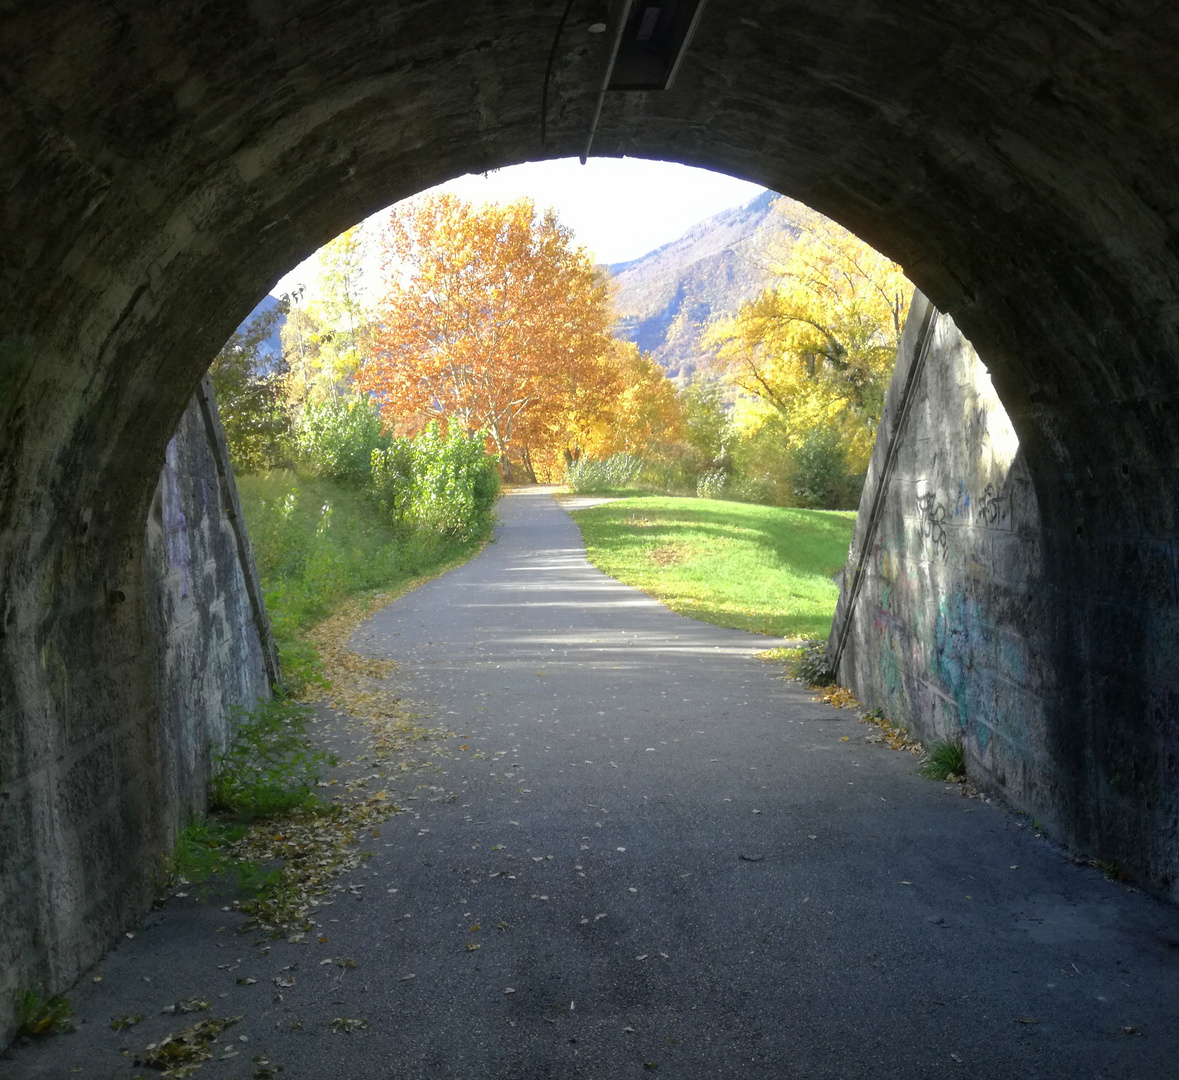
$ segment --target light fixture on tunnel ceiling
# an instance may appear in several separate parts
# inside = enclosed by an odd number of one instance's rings
[[[615,0],[610,6],[610,47],[586,140],[585,149],[580,158],[584,165],[589,155],[605,96],[608,91],[649,91],[670,89],[673,83],[700,18],[706,0]]]

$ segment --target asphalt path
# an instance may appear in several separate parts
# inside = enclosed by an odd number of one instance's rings
[[[352,639],[358,651],[399,661],[398,679],[428,721],[454,732],[436,763],[405,776],[393,794],[407,809],[366,842],[372,856],[322,919],[326,943],[257,945],[232,933],[242,918],[213,901],[171,900],[78,985],[79,1033],[13,1051],[0,1077],[132,1076],[149,1072],[119,1054],[178,1026],[158,1009],[191,993],[210,993],[218,1015],[244,1014],[197,1076],[210,1078],[265,1076],[253,1055],[283,1066],[282,1080],[396,1080],[673,1077],[840,1078],[1163,1078],[1179,1076],[1179,912],[1076,862],[1015,813],[919,776],[915,757],[866,741],[872,730],[752,657],[768,640],[687,620],[590,567],[574,523],[545,491],[516,491],[502,500],[496,540],[475,560],[381,610]],[[111,1032],[109,1017],[141,1010],[149,1018],[129,1032]],[[350,1033],[331,1030],[338,1019],[364,1021]]]

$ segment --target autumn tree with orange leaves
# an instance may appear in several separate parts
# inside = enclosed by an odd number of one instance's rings
[[[515,458],[535,480],[532,458],[539,451],[551,456],[570,434],[570,417],[607,390],[600,359],[609,352],[611,313],[606,279],[550,209],[539,216],[530,200],[476,206],[446,194],[420,197],[394,207],[384,236],[384,293],[370,345],[370,358],[358,372],[357,387],[376,396],[387,424],[412,434],[432,419],[461,423],[468,430],[485,430],[498,453],[505,476],[510,477]]]

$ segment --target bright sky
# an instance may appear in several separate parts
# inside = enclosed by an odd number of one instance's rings
[[[437,188],[471,201],[508,201],[527,195],[542,209],[553,206],[561,220],[600,263],[615,263],[631,260],[679,237],[694,224],[722,210],[748,202],[763,190],[760,186],[717,173],[673,163],[633,158],[591,158],[583,167],[576,158],[516,165],[487,174],[465,175]],[[289,292],[301,283],[311,289],[317,273],[314,255],[277,282],[271,293]],[[376,225],[385,214],[368,219]]]

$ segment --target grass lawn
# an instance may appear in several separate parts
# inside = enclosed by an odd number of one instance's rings
[[[718,625],[782,637],[827,637],[839,592],[831,577],[845,564],[856,512],[780,508],[698,498],[641,497],[623,499],[571,514],[582,531],[590,559],[601,571],[662,601],[678,613]]]

